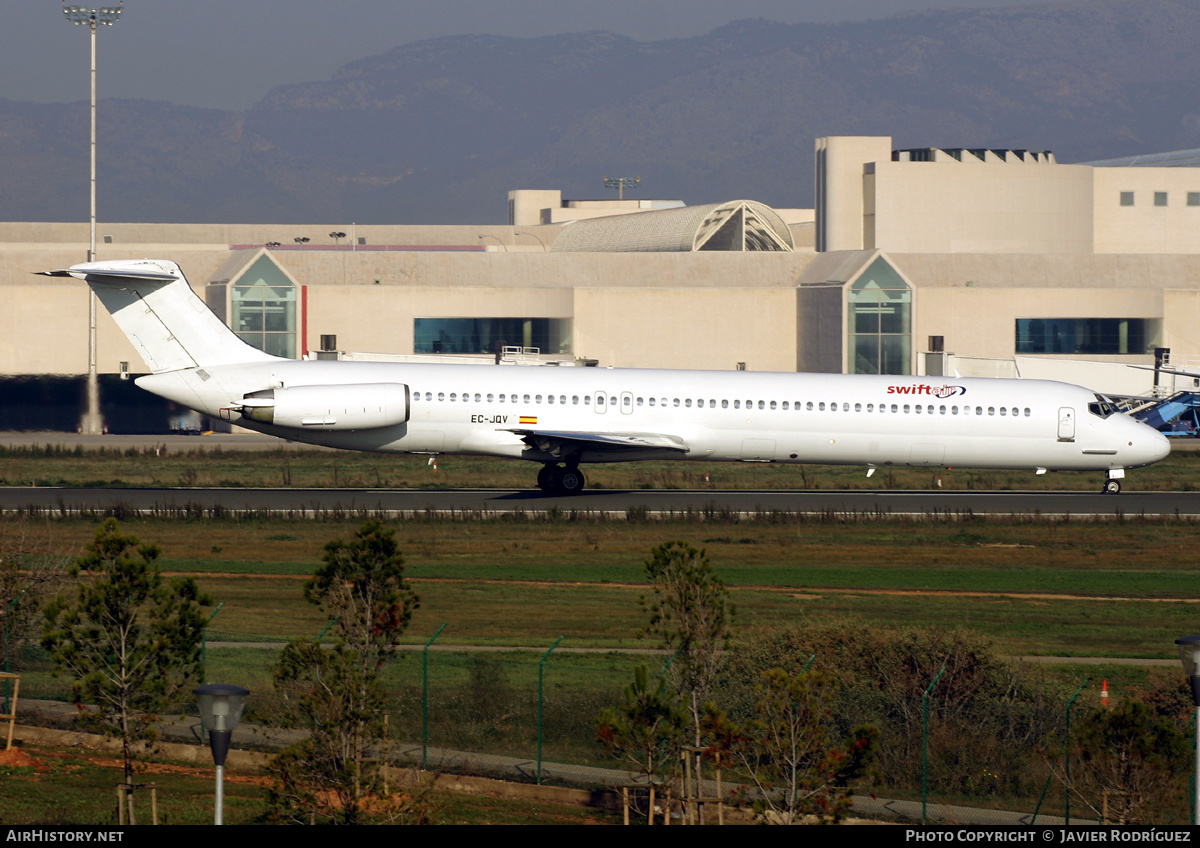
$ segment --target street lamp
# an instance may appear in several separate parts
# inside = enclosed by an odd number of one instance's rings
[[[520,232],[514,231],[514,235],[520,235],[532,237],[536,239],[542,247],[544,252],[548,251],[547,247],[545,243],[539,236],[534,233],[521,231]]]
[[[297,244],[301,245],[306,244],[310,242],[310,238],[306,237],[296,237],[292,240]]]
[[[483,240],[488,238],[492,238],[496,240],[500,245],[503,248],[504,252],[508,252],[507,245],[497,236],[490,234],[480,234],[476,237],[480,240]]]
[[[1200,677],[1197,672],[1200,665],[1200,635],[1193,635],[1176,640],[1176,644],[1179,648],[1180,656],[1185,672],[1189,678],[1194,706],[1196,711],[1195,778],[1193,805],[1193,825],[1200,825]]]
[[[119,20],[123,10],[123,0],[120,6],[95,9],[76,5],[62,7],[65,19],[75,25],[88,25],[90,32],[90,227],[88,262],[96,261],[96,207],[96,149],[97,105],[96,36],[98,26],[112,26]],[[89,352],[87,408],[82,424],[83,433],[94,435],[101,432],[98,392],[97,369],[97,310],[95,293],[89,289]]]
[[[216,773],[215,811],[214,824],[223,825],[223,771],[232,733],[236,727],[241,716],[248,690],[235,685],[223,684],[207,684],[196,688],[193,692],[197,697],[203,725],[208,732]]]
[[[340,244],[340,239],[346,237],[346,233],[341,231],[336,231],[329,233],[329,236],[335,240],[335,245]]]

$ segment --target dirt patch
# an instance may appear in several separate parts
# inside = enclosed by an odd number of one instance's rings
[[[202,767],[171,763],[139,761],[136,770],[138,774],[174,774],[198,777],[212,777],[213,767]],[[118,771],[123,770],[123,760],[117,757],[109,757],[93,754],[87,754],[76,751],[60,751],[47,749],[39,752],[41,756],[50,759],[67,759],[84,762],[104,768],[110,768]],[[270,784],[270,780],[262,776],[232,774],[227,771],[224,778],[227,783],[264,786]]]
[[[46,772],[51,768],[41,760],[31,756],[21,749],[15,748],[7,750],[0,751],[0,767],[31,768],[38,772]]]

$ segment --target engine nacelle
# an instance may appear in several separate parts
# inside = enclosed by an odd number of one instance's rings
[[[409,392],[408,385],[393,383],[299,386],[263,390],[247,394],[242,400],[241,413],[246,418],[263,423],[298,429],[325,430],[359,430],[399,425],[408,421],[410,416]]]

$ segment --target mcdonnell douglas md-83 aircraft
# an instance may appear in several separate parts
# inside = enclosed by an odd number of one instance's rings
[[[1170,453],[1166,437],[1116,410],[1107,399],[1079,386],[1049,381],[852,375],[417,364],[350,361],[302,361],[271,356],[244,343],[194,293],[176,263],[161,260],[119,260],[87,263],[43,274],[86,280],[153,372],[136,380],[141,388],[210,416],[285,439],[351,450],[427,454],[470,454],[518,458],[543,464],[536,481],[544,491],[573,494],[585,487],[581,464],[659,459],[865,465],[868,476],[879,466],[966,467],[1004,469],[1104,471],[1103,492],[1118,493],[1125,469],[1153,464]]]

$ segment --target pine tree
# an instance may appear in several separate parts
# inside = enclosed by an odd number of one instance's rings
[[[289,748],[272,762],[276,781],[272,796],[273,817],[280,821],[358,823],[366,805],[381,793],[383,769],[387,762],[386,699],[378,676],[395,655],[402,635],[419,601],[403,578],[403,563],[393,532],[377,521],[369,521],[357,530],[352,541],[335,540],[326,545],[323,564],[304,588],[305,597],[334,619],[335,644],[330,649],[310,640],[298,640],[288,645],[275,672],[276,684],[290,704],[290,722],[308,732],[306,740]],[[411,799],[399,798],[379,806],[385,817],[421,818]]]
[[[51,652],[56,670],[72,675],[75,701],[85,708],[85,716],[109,734],[122,740],[129,823],[136,823],[133,802],[135,747],[157,738],[156,717],[183,689],[198,679],[201,668],[201,641],[205,619],[200,608],[211,605],[211,600],[200,593],[192,577],[165,583],[157,562],[162,548],[122,533],[117,521],[110,518],[97,530],[93,541],[70,569],[70,575],[80,581],[74,602],[60,595],[46,607],[43,645]]]

